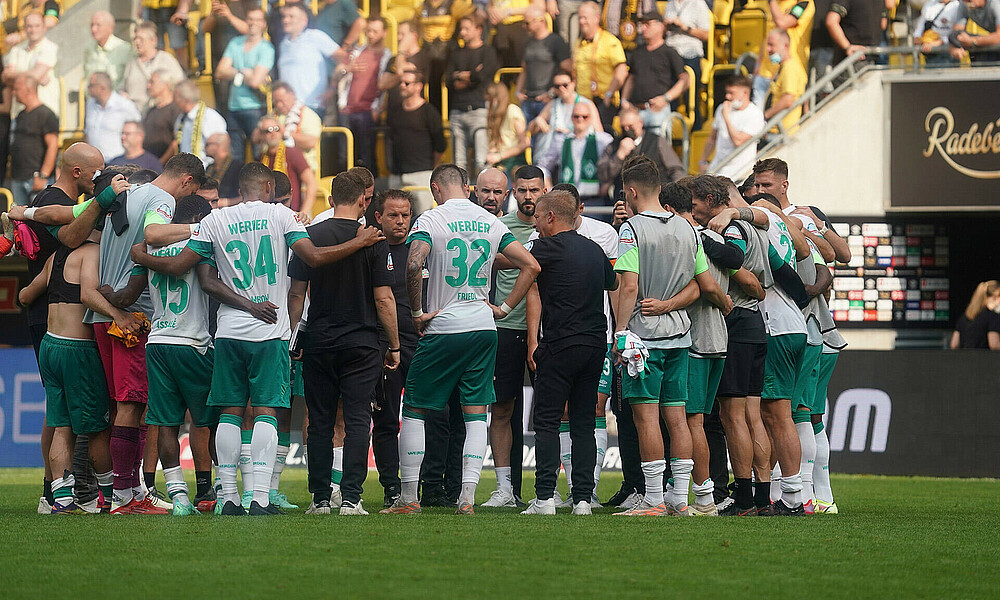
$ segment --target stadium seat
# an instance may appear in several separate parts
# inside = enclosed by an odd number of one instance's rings
[[[712,121],[710,119],[705,121],[705,125],[702,129],[691,134],[689,147],[687,168],[690,175],[697,175],[699,171],[699,161],[712,130]]]
[[[713,6],[714,28],[713,34],[709,39],[709,45],[714,47],[713,54],[719,59],[730,60],[730,54],[728,49],[730,40],[730,22],[732,15],[734,4],[734,0],[715,0]],[[711,64],[715,63],[714,59]]]

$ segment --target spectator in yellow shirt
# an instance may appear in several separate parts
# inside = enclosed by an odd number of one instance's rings
[[[767,58],[761,60],[767,60],[777,66],[777,72],[772,81],[765,106],[764,117],[769,120],[782,111],[792,106],[805,91],[807,84],[807,75],[801,63],[791,56],[790,41],[788,33],[781,29],[772,29],[768,36],[766,43]],[[786,115],[782,120],[782,129],[787,132],[796,124],[802,113],[801,107],[797,107]]]
[[[779,28],[787,32],[790,39],[790,53],[792,58],[799,61],[804,71],[808,67],[812,33],[812,29],[816,8],[814,0],[770,0],[767,16],[770,29]],[[762,44],[759,59],[756,64],[752,101],[762,107],[768,92],[770,84],[776,73],[776,65],[767,60],[766,37]]]
[[[577,85],[577,92],[582,96],[592,99],[598,109],[604,130],[610,132],[616,108],[613,102],[615,93],[619,91],[626,79],[628,72],[625,54],[619,39],[600,27],[601,9],[597,2],[587,1],[582,4],[578,11],[580,30],[580,37],[574,47],[573,55]]]

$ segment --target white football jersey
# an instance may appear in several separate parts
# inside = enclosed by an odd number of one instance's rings
[[[429,273],[428,286],[428,312],[441,311],[428,324],[425,334],[445,334],[496,329],[492,311],[487,304],[490,290],[492,266],[496,256],[511,243],[517,243],[512,233],[498,218],[467,199],[450,199],[445,203],[422,214],[411,229],[408,241],[421,240],[432,246],[426,264]]]
[[[290,338],[287,298],[290,282],[287,271],[291,247],[295,242],[309,236],[296,213],[283,205],[256,201],[214,210],[203,219],[187,244],[202,257],[214,258],[222,281],[239,295],[255,302],[269,301],[278,306],[278,323],[268,324],[243,311],[224,305],[220,307],[216,337],[252,341]]]
[[[176,277],[149,271],[140,266],[135,266],[132,273],[146,272],[148,276],[148,288],[151,296],[153,311],[148,343],[192,346],[201,352],[212,345],[212,339],[209,333],[209,297],[201,289],[194,267],[181,277]],[[186,246],[189,240],[184,240],[165,246],[156,248],[148,247],[149,254],[156,256],[177,256]]]
[[[767,293],[761,305],[764,309],[765,321],[769,335],[774,336],[797,333],[807,334],[805,318],[798,307],[779,285],[774,285]],[[767,215],[769,220],[767,233],[769,241],[783,261],[795,269],[796,263],[796,253],[791,236],[786,226],[779,216],[770,210],[761,208]]]

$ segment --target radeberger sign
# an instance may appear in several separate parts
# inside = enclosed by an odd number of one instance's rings
[[[889,84],[889,101],[888,106],[889,210],[1000,210],[1000,130],[1000,80],[985,80],[895,81]]]

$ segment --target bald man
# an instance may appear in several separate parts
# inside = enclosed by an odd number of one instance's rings
[[[42,102],[38,95],[38,82],[32,75],[22,74],[15,79],[13,86],[14,95],[23,108],[14,119],[12,130],[12,146],[15,151],[11,156],[11,178],[10,187],[15,205],[28,205],[32,199],[50,183],[54,173],[58,144],[59,121],[54,112]]]
[[[476,198],[479,205],[492,214],[498,217],[502,216],[508,192],[508,178],[504,172],[494,167],[489,167],[480,172],[476,184]]]
[[[89,79],[94,73],[103,72],[110,74],[115,90],[120,87],[125,66],[132,59],[132,48],[130,44],[113,35],[115,20],[111,13],[104,11],[96,11],[91,17],[90,28],[92,39],[84,50],[84,76]]]

